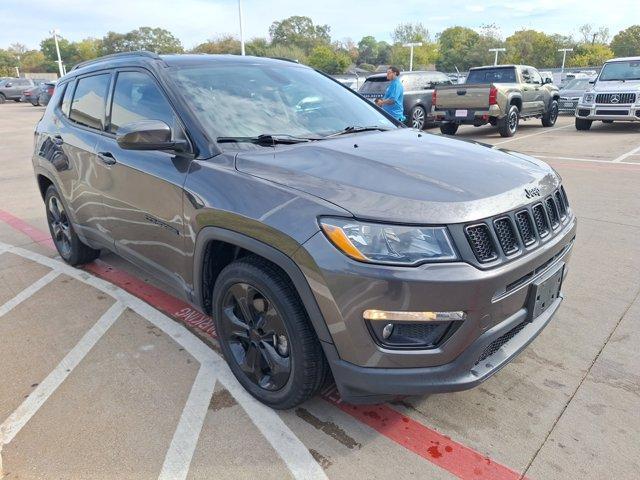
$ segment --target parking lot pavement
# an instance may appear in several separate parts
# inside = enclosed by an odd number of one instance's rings
[[[480,387],[467,392],[407,398],[389,405],[355,408],[342,404],[331,390],[290,411],[275,412],[256,403],[238,385],[216,351],[208,320],[155,287],[167,288],[112,254],[82,271],[62,265],[48,240],[43,205],[31,171],[32,130],[43,109],[21,104],[0,105],[0,327],[0,477],[13,478],[457,478],[637,478],[640,419],[640,378],[638,374],[640,330],[640,199],[636,193],[640,178],[640,126],[595,124],[590,132],[576,132],[572,117],[560,117],[557,127],[543,130],[537,121],[525,122],[516,136],[505,140],[489,127],[461,127],[458,136],[545,158],[561,174],[580,226],[564,290],[566,299],[557,316],[535,342],[512,363]]]

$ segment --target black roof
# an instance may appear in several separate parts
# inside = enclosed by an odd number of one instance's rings
[[[152,63],[159,63],[165,66],[192,65],[200,65],[210,63],[246,64],[259,65],[276,65],[290,67],[295,66],[303,68],[309,68],[298,64],[295,60],[281,59],[276,59],[265,57],[242,56],[238,55],[184,54],[159,55],[153,52],[145,51],[136,51],[134,52],[125,52],[108,55],[77,64],[69,73],[73,75],[86,72],[95,69],[115,66],[132,65],[140,65]]]

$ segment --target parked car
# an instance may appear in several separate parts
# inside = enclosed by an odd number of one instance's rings
[[[559,112],[569,112],[573,114],[579,101],[583,94],[591,85],[593,78],[578,78],[566,83],[559,91],[560,98],[559,99]]]
[[[439,85],[453,85],[452,81],[446,74],[436,71],[414,71],[412,72],[402,72],[399,77],[404,89],[404,113],[407,125],[418,129],[422,129],[433,122],[431,114],[431,100],[433,89]],[[366,98],[373,101],[383,97],[389,82],[386,77],[386,73],[370,75],[360,88],[359,93]]]
[[[317,392],[331,371],[344,401],[375,402],[392,396],[460,390],[476,386],[506,365],[540,333],[560,306],[562,285],[575,236],[576,220],[557,172],[543,162],[523,154],[435,135],[424,135],[403,126],[378,107],[309,67],[279,60],[243,56],[167,55],[142,52],[113,55],[81,64],[61,79],[36,129],[32,161],[52,238],[61,257],[72,266],[90,262],[109,249],[155,275],[202,311],[213,316],[222,354],[240,383],[257,399],[275,408],[292,408]]]
[[[489,123],[497,128],[502,137],[511,137],[516,133],[520,119],[541,118],[543,127],[551,127],[555,124],[558,113],[558,88],[548,81],[545,82],[535,68],[522,65],[503,65],[471,68],[464,85],[437,86],[433,95],[434,116],[443,134],[454,135],[461,124],[470,124],[477,127]]]
[[[640,121],[640,57],[615,58],[604,63],[603,67],[591,88],[585,92],[579,101],[575,113],[575,125],[577,130],[590,130],[593,121],[599,120],[609,124],[615,121],[636,122]]]
[[[48,104],[55,90],[56,82],[45,82],[39,94],[38,99],[39,104],[45,106]]]
[[[36,85],[36,84],[32,79],[22,78],[9,78],[0,84],[0,103],[3,103],[8,100],[20,101],[23,91]]]
[[[30,102],[34,106],[38,106],[40,105],[39,101],[39,97],[44,87],[45,82],[39,81],[35,86],[23,91],[20,101],[23,102]]]

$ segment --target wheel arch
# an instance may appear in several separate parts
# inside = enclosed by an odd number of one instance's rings
[[[199,232],[194,253],[194,301],[204,312],[211,313],[211,300],[210,295],[218,275],[223,268],[231,262],[248,254],[258,255],[280,268],[290,281],[306,310],[312,325],[318,337],[322,342],[333,343],[332,339],[319,307],[306,278],[296,263],[288,256],[276,248],[243,234],[222,228],[210,226],[204,228]]]
[[[522,97],[519,95],[511,95],[509,98],[509,105],[516,105],[521,112],[522,110]]]

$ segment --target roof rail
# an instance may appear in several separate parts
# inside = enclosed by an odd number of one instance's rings
[[[117,58],[132,56],[144,57],[156,59],[160,59],[161,58],[157,53],[149,51],[141,50],[139,51],[121,52],[107,55],[94,59],[81,62],[75,65],[71,70],[71,71],[96,63],[106,60]]]

